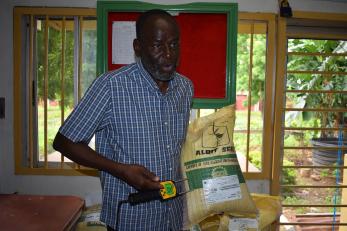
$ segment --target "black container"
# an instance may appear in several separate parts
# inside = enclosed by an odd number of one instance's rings
[[[347,150],[342,150],[340,163],[337,163],[338,159],[338,150],[336,149],[332,150],[326,149],[313,149],[312,152],[312,159],[313,165],[322,166],[327,166],[336,164],[339,165],[343,165],[343,162],[344,154],[347,153]],[[311,143],[313,147],[332,147],[337,148],[339,147],[338,142],[338,138],[315,138],[311,140]],[[342,146],[346,147],[347,145],[347,139],[342,140],[344,141]]]

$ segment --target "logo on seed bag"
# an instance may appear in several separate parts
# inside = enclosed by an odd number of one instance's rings
[[[203,135],[202,146],[205,148],[215,148],[219,146],[223,146],[229,144],[230,142],[227,126],[216,126],[214,123],[207,128],[203,133]]]
[[[227,176],[228,174],[226,168],[222,167],[223,166],[219,166],[215,168],[214,168],[211,173],[212,178],[222,177],[223,176]]]

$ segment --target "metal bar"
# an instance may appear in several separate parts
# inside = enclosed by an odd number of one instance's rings
[[[82,71],[83,52],[83,37],[82,39],[83,31],[83,17],[80,16],[78,17],[79,21],[79,26],[78,31],[79,35],[78,48],[79,53],[78,54],[79,59],[78,60],[78,102],[81,98],[81,94],[82,95],[81,91],[81,87]]]
[[[347,185],[281,185],[281,187],[288,188],[347,188]]]
[[[340,226],[347,226],[347,223],[328,222],[320,223],[322,222],[303,222],[305,223],[297,222],[280,222],[279,225],[299,225],[303,226],[308,225],[312,225],[329,226],[333,225]]]
[[[34,89],[33,82],[33,32],[34,22],[33,15],[30,15],[29,32],[29,78],[28,83],[29,81],[29,101],[31,101],[29,104],[29,124],[28,122],[29,130],[29,142],[28,146],[29,156],[29,164],[30,168],[33,168],[33,135],[31,134],[35,134],[33,132],[33,103],[32,101],[34,100],[33,95],[33,87]]]
[[[289,70],[288,69],[287,74],[313,74],[330,75],[347,75],[347,72],[338,72],[322,71],[307,71],[293,70]]]
[[[78,66],[79,60],[79,50],[78,52],[79,46],[77,41],[79,41],[79,33],[77,33],[75,32],[79,30],[79,21],[77,16],[75,17],[74,18],[74,78],[73,76],[74,82],[73,80],[74,86],[74,106],[76,106],[78,102],[78,80],[79,70]]]
[[[311,52],[289,52],[286,54],[290,55],[307,56],[347,56],[347,53],[346,52],[342,53],[327,53]]]
[[[61,31],[62,35],[61,40],[61,100],[60,104],[61,116],[61,124],[63,124],[64,120],[64,110],[65,106],[64,102],[65,98],[64,92],[65,86],[65,77],[64,79],[65,71],[64,73],[65,67],[65,40],[66,26],[65,15],[62,20],[62,26]],[[63,168],[64,158],[65,157],[61,154],[60,164],[60,168]]]
[[[47,143],[48,138],[47,129],[47,122],[48,114],[47,110],[48,104],[47,106],[48,92],[48,28],[49,30],[48,25],[49,19],[48,15],[46,15],[45,24],[45,30],[44,41],[45,45],[44,50],[45,48],[44,55],[45,53],[44,62],[44,164],[45,168],[48,168],[48,162]]]
[[[280,167],[284,168],[301,169],[305,168],[320,169],[347,169],[347,166],[313,166],[309,165],[295,166],[283,166],[283,165]]]
[[[285,90],[286,93],[321,93],[325,94],[324,93],[328,94],[330,93],[343,94],[347,94],[347,91],[341,90],[335,90],[337,91],[333,90]]]
[[[282,204],[282,207],[291,207],[295,208],[302,207],[347,207],[347,204],[334,205],[334,204],[325,205],[321,204],[298,204],[292,205],[286,204]]]
[[[76,106],[78,102],[78,85],[79,67],[79,53],[78,48],[79,50],[79,45],[77,41],[79,41],[79,33],[75,33],[78,32],[79,28],[79,19],[76,15],[76,17],[74,17],[74,73],[73,80],[74,78],[73,85],[73,93],[74,99],[73,103],[75,107]],[[77,165],[74,161],[73,163],[73,167],[76,168]]]
[[[239,130],[234,130],[234,133],[248,133],[246,132],[255,133],[263,133],[263,130],[258,129],[250,130],[249,131],[245,129],[237,129]]]
[[[341,129],[337,127],[335,128],[320,128],[304,127],[284,127],[284,130],[291,131],[303,131],[307,130],[312,131],[338,131]],[[342,128],[342,130],[347,130],[347,128]]]
[[[72,8],[62,7],[58,8],[54,7],[44,7],[46,8],[38,7],[15,7],[16,11],[20,14],[25,14],[42,15],[46,16],[51,15],[57,16],[55,15],[64,16],[72,16],[76,15],[89,16],[96,16],[96,9],[94,8],[78,8],[70,7]]]
[[[316,112],[314,111],[320,112],[324,112],[328,113],[329,112],[347,112],[347,108],[315,108],[317,109],[313,108],[285,108],[282,110],[287,111],[311,111]]]
[[[286,146],[282,148],[285,149],[309,149],[314,150],[312,149],[319,150],[339,150],[339,149],[343,150],[347,150],[347,146],[337,147],[339,146],[333,147],[309,147],[301,146],[297,147],[296,145],[296,147],[292,146]]]
[[[79,102],[82,96],[81,89],[82,70],[83,52],[83,37],[82,39],[83,33],[83,17],[81,16],[78,17],[79,24],[78,31],[79,35],[78,50],[79,51],[78,56],[78,76],[77,80],[78,84],[78,102]],[[81,165],[77,164],[77,168],[80,169]]]
[[[248,91],[248,102],[247,113],[248,111],[247,118],[247,128],[246,155],[246,171],[247,173],[249,169],[249,163],[250,135],[250,130],[251,110],[251,103],[252,95],[251,91],[252,87],[253,69],[253,55],[254,35],[254,22],[251,23],[250,43],[250,47],[249,66],[249,72]]]

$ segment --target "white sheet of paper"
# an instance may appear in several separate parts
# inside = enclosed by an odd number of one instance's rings
[[[112,64],[129,64],[135,62],[135,55],[133,49],[133,40],[135,39],[136,35],[135,21],[114,21],[112,24]]]
[[[216,203],[220,203],[226,201],[234,200],[242,198],[241,193],[240,184],[237,175],[229,175],[231,176],[226,176],[218,177],[210,179],[203,180],[203,188],[204,192],[205,200],[208,205]]]
[[[258,225],[259,227],[258,220],[255,218],[231,218],[229,221],[229,230],[232,231],[246,231],[250,229],[253,229],[258,230]]]

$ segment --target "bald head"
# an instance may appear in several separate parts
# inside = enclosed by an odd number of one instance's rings
[[[148,25],[148,24],[152,24],[152,22],[159,18],[173,25],[177,30],[177,32],[179,32],[179,28],[176,21],[172,15],[165,11],[160,9],[152,9],[141,14],[139,18],[137,19],[136,24],[136,35],[137,39],[141,39],[143,36],[144,31]]]

